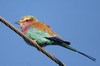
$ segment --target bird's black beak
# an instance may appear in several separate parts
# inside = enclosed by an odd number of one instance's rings
[[[15,24],[20,24],[20,21],[16,21],[18,22],[15,22]]]

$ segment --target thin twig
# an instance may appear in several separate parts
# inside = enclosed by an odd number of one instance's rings
[[[34,41],[25,35],[20,31],[12,25],[6,20],[4,18],[0,17],[0,21],[10,28],[11,29],[18,34],[23,38],[27,40],[32,44],[43,53],[54,61],[58,64],[60,65],[58,66],[66,66],[64,64],[55,57],[42,48]]]

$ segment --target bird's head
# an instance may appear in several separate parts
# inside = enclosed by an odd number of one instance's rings
[[[20,19],[21,20],[15,23],[18,24],[22,27],[23,27],[32,23],[35,23],[39,21],[34,17],[32,16],[26,16],[24,17],[23,17]]]

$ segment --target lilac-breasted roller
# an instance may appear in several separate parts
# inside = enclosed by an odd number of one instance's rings
[[[58,45],[71,50],[85,56],[86,57],[94,61],[96,60],[96,59],[86,54],[79,51],[74,48],[73,49],[70,45],[70,42],[66,41],[65,41],[57,34],[51,30],[50,26],[47,25],[41,22],[34,17],[32,16],[25,16],[24,18],[23,16],[19,22],[15,22],[20,25],[22,29],[21,31],[31,39],[34,40],[42,47],[49,45]],[[27,43],[33,46],[33,45],[27,42],[27,40],[25,40]]]

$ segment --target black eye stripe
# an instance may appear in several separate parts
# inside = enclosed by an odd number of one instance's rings
[[[24,21],[29,21],[29,19],[28,19]]]

